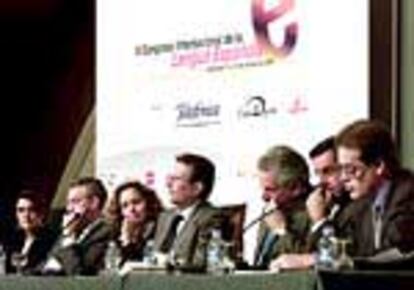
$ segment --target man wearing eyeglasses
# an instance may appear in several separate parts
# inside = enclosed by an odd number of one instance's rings
[[[112,235],[111,228],[101,215],[101,211],[106,201],[107,193],[103,184],[99,179],[91,177],[84,177],[72,183],[68,191],[66,206],[66,212],[63,217],[62,228],[62,233],[53,248],[41,270],[43,274],[85,275],[94,275],[104,268],[104,256],[108,242]]]
[[[406,252],[414,250],[414,179],[412,174],[402,169],[397,158],[394,141],[386,128],[376,121],[360,120],[345,127],[338,135],[336,141],[341,183],[342,181],[349,192],[353,203],[349,208],[352,217],[347,226],[347,232],[351,237],[355,256],[371,256],[382,251],[393,248]]]
[[[206,265],[206,251],[207,243],[213,229],[221,230],[221,218],[219,210],[211,204],[208,200],[213,190],[215,178],[215,166],[213,162],[207,158],[198,154],[184,153],[177,156],[175,165],[172,172],[168,178],[167,185],[170,195],[172,203],[174,207],[163,212],[159,217],[155,237],[155,250],[169,256],[169,261],[173,266],[187,268],[191,271],[196,271],[203,270]]]

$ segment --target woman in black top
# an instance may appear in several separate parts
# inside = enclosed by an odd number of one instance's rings
[[[17,224],[14,234],[10,235],[6,247],[7,256],[6,261],[6,268],[8,273],[15,273],[17,271],[25,274],[29,274],[35,272],[37,267],[46,259],[47,255],[56,239],[56,235],[50,230],[45,227],[45,220],[47,209],[41,193],[29,190],[24,190],[18,196],[15,207],[15,212]]]

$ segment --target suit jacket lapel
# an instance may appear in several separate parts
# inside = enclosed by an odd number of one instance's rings
[[[97,231],[104,225],[104,220],[101,218],[99,218],[93,222],[86,227],[82,232],[78,238],[77,241],[78,244],[82,243],[86,241]]]
[[[175,215],[173,211],[168,211],[164,216],[163,220],[160,220],[159,225],[160,229],[158,232],[160,236],[159,241],[158,240],[160,248],[165,242],[168,237],[169,231],[170,228],[173,221],[173,219]]]
[[[361,231],[359,234],[363,236],[363,239],[361,239],[361,244],[363,240],[363,244],[358,246],[363,249],[363,253],[366,255],[370,255],[375,251],[374,238],[373,216],[371,205],[371,203],[366,203],[363,212],[364,216],[361,220]]]
[[[392,182],[385,202],[383,215],[382,220],[382,233],[381,242],[383,242],[383,237],[385,236],[385,232],[388,228],[387,224],[390,220],[391,216],[393,213],[389,210],[396,206],[392,204],[393,198],[397,189],[397,183],[396,182]]]
[[[191,237],[191,238],[196,234],[195,232],[198,227],[198,222],[200,210],[202,208],[202,204],[200,204],[195,207],[193,212],[189,216],[188,220],[186,220],[184,225],[180,232],[177,236],[175,242],[174,240],[173,248],[175,252],[179,251],[178,245],[182,245],[187,238]]]

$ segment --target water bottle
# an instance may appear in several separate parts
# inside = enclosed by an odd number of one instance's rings
[[[317,256],[316,267],[322,269],[333,269],[335,261],[335,246],[336,248],[335,241],[334,230],[332,226],[327,226],[322,229],[322,235],[318,242],[318,251]]]
[[[145,265],[152,266],[156,264],[154,252],[154,241],[152,240],[148,240],[145,245],[142,255],[142,261]]]
[[[108,245],[105,255],[105,270],[110,273],[118,272],[117,271],[119,266],[120,260],[120,253],[118,248],[115,242],[111,241]]]
[[[0,275],[2,275],[6,274],[6,255],[3,245],[0,244]]]
[[[211,235],[207,245],[207,253],[206,257],[207,267],[207,272],[211,274],[222,274],[223,272],[222,262],[223,260],[223,241],[221,237],[221,233],[219,230],[215,229],[211,231]]]

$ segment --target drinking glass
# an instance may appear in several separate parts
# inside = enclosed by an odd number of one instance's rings
[[[233,258],[232,257],[232,251],[234,247],[234,243],[232,242],[223,242],[223,251],[224,251],[222,259],[223,269],[225,273],[230,274],[234,272],[235,268],[235,262]]]
[[[21,275],[23,271],[22,271],[25,266],[26,266],[27,262],[27,257],[26,255],[19,252],[13,252],[11,255],[11,265],[16,268],[16,273],[17,275]]]
[[[337,247],[337,254],[336,258],[334,262],[334,268],[338,270],[348,270],[353,269],[354,265],[352,258],[349,256],[347,251],[348,249],[348,245],[351,243],[349,239],[336,239]]]

